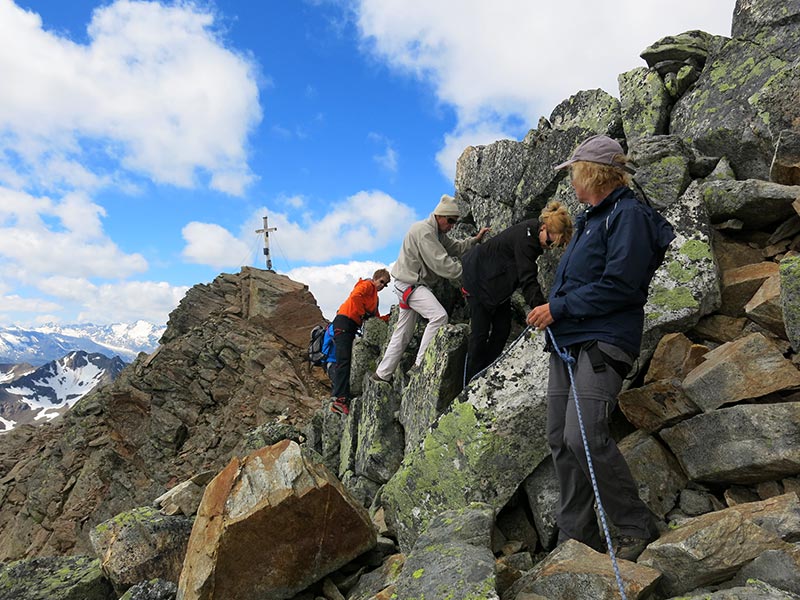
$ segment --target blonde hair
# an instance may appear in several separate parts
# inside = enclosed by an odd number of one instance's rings
[[[570,214],[561,202],[551,200],[541,212],[539,218],[539,223],[545,226],[555,245],[567,245],[571,238],[573,231],[573,226]]]
[[[609,165],[586,161],[577,161],[570,166],[571,179],[591,191],[611,191],[620,186],[628,186],[631,182],[631,175],[619,168]],[[625,155],[615,155],[612,161],[625,165],[630,161]]]

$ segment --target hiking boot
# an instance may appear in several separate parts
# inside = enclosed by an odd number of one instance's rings
[[[421,365],[417,364],[414,364],[413,366],[408,369],[407,374],[409,376],[415,373],[418,373],[421,369]]]
[[[379,376],[376,372],[372,372],[369,378],[373,381],[381,383],[390,383],[389,380],[384,379]]]
[[[341,414],[346,416],[349,415],[349,402],[344,398],[338,398],[332,401],[331,407],[331,411],[335,413]]]
[[[635,561],[649,544],[654,541],[657,537],[643,538],[625,535],[621,535],[614,541],[614,552],[617,559],[631,561]]]

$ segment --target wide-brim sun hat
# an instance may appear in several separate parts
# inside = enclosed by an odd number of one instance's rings
[[[632,174],[636,171],[626,164],[615,160],[616,156],[625,155],[623,148],[616,140],[604,135],[595,135],[582,142],[574,151],[570,159],[556,166],[554,170],[561,170],[579,161],[583,161],[606,165],[621,169]]]
[[[460,217],[461,215],[459,208],[453,197],[447,194],[443,194],[439,203],[433,211],[435,215],[442,216],[447,216]]]

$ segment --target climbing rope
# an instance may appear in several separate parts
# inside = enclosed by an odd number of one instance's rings
[[[587,440],[577,391],[574,379],[573,366],[575,362],[575,358],[559,347],[551,330],[548,326],[546,330],[551,340],[555,351],[567,366],[574,398],[580,431],[588,466],[591,481],[604,533],[616,580],[622,600],[627,600],[621,576],[614,551],[604,509],[602,504]]]

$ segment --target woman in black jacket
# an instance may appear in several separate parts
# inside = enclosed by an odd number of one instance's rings
[[[538,220],[532,219],[521,222],[506,229],[499,234],[468,251],[462,258],[464,291],[470,311],[471,323],[466,375],[467,381],[491,363],[501,354],[510,333],[512,313],[510,299],[515,289],[520,286],[527,304],[532,307],[544,303],[544,297],[537,280],[538,269],[536,263],[544,248],[567,245],[572,233],[572,223],[568,212],[560,202],[552,201],[542,211]]]

